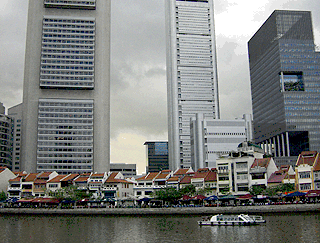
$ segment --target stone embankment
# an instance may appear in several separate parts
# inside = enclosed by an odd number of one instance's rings
[[[193,207],[171,208],[89,208],[79,209],[81,208],[73,209],[59,209],[53,208],[49,209],[41,208],[34,209],[30,208],[0,208],[0,215],[11,214],[36,215],[116,215],[114,216],[121,215],[208,215],[225,213],[232,214],[237,214],[241,213],[250,214],[282,213],[291,213],[314,212],[320,213],[320,204],[288,204],[286,205],[274,205],[252,206],[224,207]]]

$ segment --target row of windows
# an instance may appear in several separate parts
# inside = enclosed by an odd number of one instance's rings
[[[81,24],[94,25],[95,23],[95,21],[93,20],[75,19],[69,19],[65,18],[67,19],[57,18],[51,18],[45,17],[43,20],[44,23],[64,23]],[[63,27],[65,27],[64,25]]]

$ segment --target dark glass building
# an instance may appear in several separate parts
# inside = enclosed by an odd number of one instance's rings
[[[143,144],[147,146],[147,158],[148,162],[147,173],[150,172],[158,172],[160,171],[169,169],[168,152],[168,142],[146,142]]]
[[[315,49],[311,15],[310,11],[292,11],[276,10],[272,14],[248,42],[250,70],[255,141],[263,146],[266,153],[273,154],[278,164],[294,161],[301,151],[313,150],[320,151],[320,70],[319,66],[320,54]]]

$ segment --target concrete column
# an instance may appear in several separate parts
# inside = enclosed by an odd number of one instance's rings
[[[286,134],[286,139],[287,151],[287,155],[289,158],[290,154],[290,146],[289,135],[287,131]]]
[[[281,157],[281,153],[280,144],[280,137],[281,136],[277,135],[277,143],[278,153],[278,157]]]
[[[285,142],[284,135],[282,132],[281,136],[282,146],[282,152],[283,150],[282,155],[282,156],[286,156],[285,149]]]

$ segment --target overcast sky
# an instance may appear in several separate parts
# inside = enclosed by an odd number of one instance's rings
[[[146,152],[143,142],[153,140],[167,140],[166,64],[165,21],[164,0],[112,0],[111,59],[111,162],[124,163],[136,163],[140,174],[145,171],[146,161]],[[247,46],[247,42],[274,10],[305,10],[312,11],[313,22],[316,44],[320,45],[320,9],[319,0],[274,0],[270,1],[262,0],[216,0],[215,5],[215,22],[217,46],[220,106],[221,118],[226,119],[240,118],[245,113],[251,113],[251,98]],[[0,101],[8,108],[22,102],[23,69],[28,0],[0,0]]]

